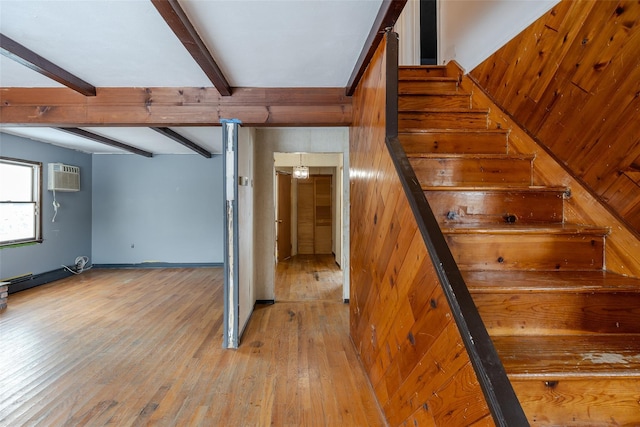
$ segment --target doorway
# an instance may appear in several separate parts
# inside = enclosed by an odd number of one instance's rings
[[[437,33],[438,29],[437,24],[437,4],[436,0],[420,0],[420,65],[437,65],[437,44]]]
[[[342,181],[341,154],[325,154],[275,153],[275,167],[276,235],[274,293],[275,301],[299,301],[322,300],[343,301],[344,285],[344,275],[339,262],[342,251]],[[309,167],[309,177],[305,179],[293,178],[293,166],[300,163],[302,158],[303,163],[315,165]]]

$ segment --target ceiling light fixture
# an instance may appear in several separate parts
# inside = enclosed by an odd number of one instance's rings
[[[293,178],[298,179],[307,179],[309,176],[309,168],[305,166],[302,166],[302,154],[300,154],[300,156],[299,165],[293,167]]]

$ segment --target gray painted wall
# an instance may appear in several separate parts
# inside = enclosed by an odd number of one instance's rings
[[[134,264],[146,262],[187,263],[223,263],[223,232],[222,157],[218,156],[208,159],[198,155],[160,155],[149,158],[133,155],[93,155],[93,262],[97,264]]]
[[[29,273],[37,274],[60,269],[62,264],[73,265],[77,256],[91,256],[91,232],[92,224],[91,211],[92,189],[92,170],[91,155],[11,135],[0,133],[0,156],[43,162],[43,196],[42,205],[43,243],[20,247],[12,247],[0,249],[0,279],[12,277]],[[60,206],[55,222],[51,222],[53,215],[53,193],[47,190],[47,164],[57,162],[80,167],[81,191],[68,193],[56,192],[56,198]]]

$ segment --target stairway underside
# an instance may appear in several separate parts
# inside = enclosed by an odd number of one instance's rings
[[[640,425],[640,280],[606,272],[604,253],[609,230],[606,224],[572,224],[565,222],[564,203],[572,190],[561,185],[550,186],[535,182],[535,155],[515,152],[509,141],[509,129],[491,128],[488,111],[474,108],[473,94],[462,91],[459,84],[460,76],[446,67],[401,67],[399,85],[399,138],[449,245],[531,425]]]

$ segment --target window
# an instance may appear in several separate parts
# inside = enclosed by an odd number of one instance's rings
[[[41,228],[41,202],[42,182],[41,175],[42,163],[0,157],[0,246],[11,245],[21,243],[42,241]]]

